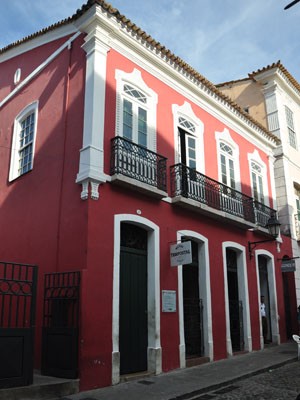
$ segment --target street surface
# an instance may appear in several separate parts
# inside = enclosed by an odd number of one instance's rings
[[[193,396],[191,392],[191,397],[185,396],[185,400],[258,400],[295,400],[300,392],[300,362],[293,362],[282,367],[245,379],[207,393]],[[177,398],[180,399],[181,395]]]

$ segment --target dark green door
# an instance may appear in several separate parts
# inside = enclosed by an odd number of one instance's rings
[[[242,304],[239,300],[238,274],[237,267],[237,256],[235,251],[228,249],[226,250],[227,266],[227,271],[229,311],[230,323],[230,330],[232,346],[232,351],[239,351],[243,350],[243,337],[242,308]]]
[[[136,226],[126,224],[125,229],[121,230],[123,235],[130,234],[127,238],[121,237],[121,244],[127,244],[127,246],[121,246],[120,259],[120,314],[119,339],[120,361],[120,374],[127,374],[147,370],[148,325],[147,304],[147,250],[145,249],[147,242],[147,233]],[[134,230],[133,234],[139,239],[133,240],[132,230]],[[142,244],[145,239],[146,243]],[[144,237],[144,240],[140,241]]]
[[[183,295],[184,317],[184,328],[186,352],[186,358],[201,357],[203,354],[202,313],[202,303],[199,297],[199,274],[198,251],[198,244],[192,241],[192,263],[183,266]]]

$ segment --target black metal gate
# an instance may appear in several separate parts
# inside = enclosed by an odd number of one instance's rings
[[[80,284],[80,272],[67,272],[46,274],[44,281],[44,307],[42,337],[42,360],[41,373],[45,375],[74,379],[78,377],[78,346],[79,324],[79,306]]]
[[[34,343],[35,312],[36,302],[37,266],[5,262],[0,262],[0,388],[31,385],[33,381],[33,365]]]

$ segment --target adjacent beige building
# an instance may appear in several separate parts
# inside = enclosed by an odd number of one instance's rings
[[[300,233],[300,85],[282,64],[278,62],[253,72],[249,74],[247,78],[215,85],[226,95],[239,104],[242,109],[264,126],[281,140],[274,153],[274,174],[276,191],[278,215],[281,224],[281,232],[292,238],[293,253],[291,256],[295,258],[296,268],[295,276],[296,280],[297,301],[300,305],[300,258]]]

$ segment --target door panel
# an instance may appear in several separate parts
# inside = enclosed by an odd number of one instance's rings
[[[147,369],[148,325],[147,304],[147,252],[142,250],[127,248],[122,247],[120,257],[120,326],[119,339],[120,361],[120,373],[125,374],[148,370]]]

